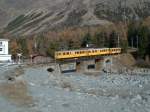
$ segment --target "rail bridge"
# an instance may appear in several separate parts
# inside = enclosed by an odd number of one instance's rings
[[[102,70],[103,67],[110,68],[112,61],[112,56],[100,56],[98,57],[81,58],[68,60],[56,61],[59,65],[60,71],[63,72],[75,71],[78,72],[94,71],[98,71]]]
[[[97,49],[93,48],[91,49],[78,50],[62,51],[58,51],[55,53],[55,57],[56,61],[59,65],[61,73],[62,72],[71,71],[75,71],[79,72],[92,70],[96,71],[100,71],[103,67],[110,68],[112,61],[112,55],[117,55],[121,53],[121,48],[101,48]]]

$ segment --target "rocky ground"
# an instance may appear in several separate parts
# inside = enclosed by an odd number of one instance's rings
[[[64,112],[150,112],[150,74],[136,75],[123,74],[121,75],[114,74],[96,73],[98,75],[92,75],[81,73],[71,73],[61,74],[57,71],[49,72],[47,70],[50,66],[24,67],[11,66],[4,69],[1,69],[0,74],[0,109],[4,112]]]

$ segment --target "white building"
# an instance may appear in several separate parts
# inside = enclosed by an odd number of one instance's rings
[[[11,56],[8,52],[8,48],[9,50],[8,45],[9,40],[7,39],[0,39],[0,61],[11,61]]]

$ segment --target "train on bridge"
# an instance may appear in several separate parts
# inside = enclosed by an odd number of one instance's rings
[[[86,49],[74,50],[60,51],[56,51],[55,54],[55,59],[57,60],[70,59],[74,58],[89,57],[100,56],[109,55],[113,55],[120,54],[122,49],[120,48],[90,48]]]

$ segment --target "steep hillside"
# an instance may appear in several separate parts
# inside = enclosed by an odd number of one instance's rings
[[[8,21],[8,15],[6,11],[0,9],[0,27],[2,24],[3,26],[5,22]]]
[[[17,35],[21,34],[22,35],[27,35],[42,32],[51,29],[66,27],[70,26],[101,25],[109,25],[114,23],[112,22],[124,21],[139,20],[148,17],[150,14],[149,9],[150,11],[150,0],[140,0],[142,1],[136,0],[54,0],[20,0],[1,0],[0,3],[0,14],[3,16],[0,16],[0,21],[1,19],[0,25],[5,28],[4,32],[9,32],[10,34]]]

